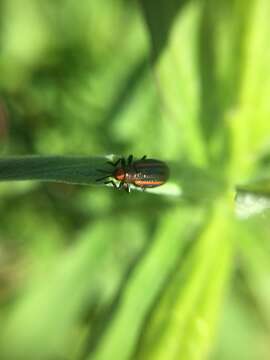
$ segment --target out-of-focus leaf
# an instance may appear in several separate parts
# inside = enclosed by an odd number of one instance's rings
[[[169,162],[171,173],[170,180],[178,185],[181,191],[181,196],[185,199],[197,202],[206,202],[210,203],[212,200],[217,199],[219,195],[223,192],[226,187],[225,181],[215,175],[211,174],[211,172],[201,168],[192,165],[184,161],[178,162]]]
[[[243,276],[244,284],[248,289],[250,299],[251,298],[255,305],[253,309],[254,313],[256,313],[261,324],[263,326],[270,331],[270,282],[268,276],[270,269],[270,248],[269,239],[270,237],[269,222],[270,215],[268,211],[267,216],[258,216],[251,219],[239,222],[238,227],[239,234],[241,234],[241,241],[237,242],[240,255],[240,266]],[[256,226],[256,242],[254,242],[254,238],[252,230]]]
[[[241,298],[239,292],[239,284],[233,288],[229,297],[226,302],[222,316],[219,331],[216,348],[212,352],[209,357],[210,360],[237,360],[241,359],[250,360],[269,360],[269,337],[265,329],[260,323],[258,317],[253,312],[249,301],[245,302],[246,298]],[[248,347],[247,344],[251,344]]]
[[[28,0],[23,3],[17,0],[4,1],[1,8],[3,17],[2,28],[2,44],[0,60],[1,75],[0,79],[1,89],[4,85],[7,87],[17,85],[23,80],[31,67],[41,60],[49,45],[50,39],[50,34],[43,17],[35,0]]]
[[[170,0],[165,3],[164,1],[160,0],[140,0],[146,21],[149,28],[151,37],[154,60],[157,60],[163,51],[169,41],[171,29],[178,14],[188,1],[186,0]]]
[[[209,225],[201,234],[188,256],[172,278],[153,311],[151,316],[146,325],[146,329],[141,336],[141,346],[136,358],[145,359],[175,359],[182,358],[186,360],[201,359],[205,358],[212,346],[218,316],[228,278],[231,271],[233,239],[230,229],[231,223],[230,214],[222,203],[217,209]]]
[[[164,11],[162,6],[159,8],[152,3],[152,11],[148,11],[151,16],[151,26],[150,30],[153,36],[155,36],[155,29],[160,28],[161,36],[166,36],[167,42],[154,65],[157,87],[160,94],[163,113],[161,140],[161,146],[166,144],[166,148],[161,150],[170,157],[175,157],[182,154],[198,165],[206,165],[206,155],[198,121],[199,101],[199,85],[198,70],[196,58],[197,52],[197,43],[198,27],[200,12],[200,7],[198,3],[193,2],[189,2],[177,12],[178,6],[174,7],[177,2],[169,1],[169,8],[173,8],[174,19],[173,23],[167,16],[172,16]],[[167,24],[164,28],[161,24]],[[162,31],[167,33],[162,35]],[[158,12],[158,16],[154,15]]]
[[[270,124],[269,120],[270,108],[269,96],[270,88],[270,74],[269,70],[270,56],[269,40],[270,34],[269,19],[268,15],[270,12],[270,2],[267,0],[258,0],[252,2],[251,13],[244,44],[244,50],[242,64],[242,81],[238,105],[232,113],[229,123],[232,130],[232,136],[233,172],[243,178],[249,175],[255,165],[255,161],[261,153],[269,149],[269,144]],[[246,2],[242,1],[243,9],[246,5]]]
[[[72,347],[68,347],[68,340],[75,329],[80,323],[80,318],[84,313],[85,309],[92,304],[96,299],[101,297],[100,303],[111,302],[131,262],[141,250],[144,244],[144,235],[142,223],[138,227],[136,219],[122,218],[121,224],[111,221],[97,222],[95,226],[86,229],[77,237],[78,243],[61,255],[48,271],[40,276],[34,276],[32,281],[14,308],[10,312],[1,330],[1,356],[10,359],[43,359],[54,358],[58,356],[64,356],[70,351],[74,351],[80,340],[80,332],[72,341]],[[128,232],[130,243],[125,245],[125,241]],[[112,238],[108,237],[107,228],[110,228]]]
[[[155,57],[154,67],[157,87],[160,94],[163,113],[162,135],[167,148],[163,150],[172,157],[180,153],[197,165],[204,166],[211,164],[218,168],[224,174],[226,170],[223,165],[229,162],[230,152],[229,129],[227,124],[228,118],[237,101],[241,62],[242,43],[249,6],[244,7],[236,1],[222,2],[209,1],[203,2],[179,1],[170,0],[164,5],[141,0],[142,6],[151,35],[152,47]]]
[[[199,20],[198,49],[199,69],[198,74],[200,85],[200,100],[199,119],[198,126],[202,132],[202,136],[206,145],[206,150],[208,161],[212,168],[217,168],[223,175],[227,175],[227,168],[231,154],[230,132],[229,131],[228,122],[232,112],[238,102],[243,56],[243,42],[248,24],[248,20],[250,5],[240,0],[233,0],[217,2],[214,0],[201,1],[201,14]]]
[[[144,257],[138,264],[131,275],[128,282],[121,295],[118,309],[115,312],[111,322],[108,325],[95,352],[88,359],[129,359],[134,351],[144,323],[150,310],[158,298],[176,265],[183,250],[183,243],[193,239],[198,228],[204,218],[203,214],[200,210],[192,209],[177,209],[164,214],[153,243],[151,247]]]
[[[161,115],[160,110],[157,106],[159,100],[156,88],[153,79],[153,75],[149,65],[146,67],[144,63],[144,67],[141,66],[141,73],[139,74],[134,73],[132,78],[130,80],[128,88],[124,88],[125,96],[125,101],[123,101],[121,107],[118,106],[118,110],[112,126],[112,134],[113,138],[117,137],[121,142],[125,142],[129,144],[130,153],[144,154],[147,150],[147,152],[161,158],[165,157],[160,148],[160,143],[156,141],[160,133],[160,129]],[[142,129],[144,134],[147,136],[142,136]],[[137,81],[135,81],[135,76],[137,76]]]
[[[269,359],[270,305],[270,284],[269,280],[270,262],[270,247],[269,212],[266,216],[258,215],[248,219],[239,221],[235,225],[235,243],[238,253],[237,271],[233,279],[231,293],[226,304],[222,318],[218,339],[218,343],[211,359],[212,360],[236,360],[240,359],[257,360],[264,360]],[[254,238],[254,229],[256,229],[256,234]],[[247,343],[252,345],[247,347]]]

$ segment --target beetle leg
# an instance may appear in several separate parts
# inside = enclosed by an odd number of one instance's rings
[[[111,175],[106,175],[108,176],[105,176],[101,178],[96,179],[96,182],[98,182],[109,178],[110,176]]]
[[[114,188],[118,188],[117,187],[116,183],[112,180],[107,180],[109,181],[104,182],[104,184],[112,184]]]
[[[130,187],[129,184],[126,184],[125,189],[126,192],[129,193],[130,193],[131,189],[130,191]]]
[[[118,160],[114,162],[110,161],[107,161],[107,163],[114,167],[116,167],[121,161],[122,163],[122,158],[119,158]]]
[[[129,155],[128,160],[127,158],[128,165],[131,165],[133,161],[133,155]]]
[[[141,160],[145,160],[147,157],[147,155],[144,155],[141,159]]]
[[[119,183],[118,188],[120,190],[124,189],[126,192],[130,192],[130,188],[129,184],[128,184],[123,181]]]
[[[124,186],[125,188],[125,184],[122,180],[122,182],[120,182],[117,188],[119,190],[121,190]]]
[[[102,174],[108,174],[108,171],[103,169],[96,169],[96,171],[101,173]]]

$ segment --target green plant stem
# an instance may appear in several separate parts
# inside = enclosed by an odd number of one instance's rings
[[[24,157],[9,157],[0,159],[0,181],[25,180],[30,180],[51,181],[75,184],[96,184],[96,179],[103,176],[98,170],[106,168],[107,157],[65,156],[26,156]]]

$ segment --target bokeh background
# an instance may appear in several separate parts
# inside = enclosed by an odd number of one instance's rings
[[[34,154],[49,155],[146,155],[169,162],[173,175],[171,183],[181,190],[182,197],[135,192],[128,194],[104,187],[32,182],[4,182],[0,187],[0,359],[91,359],[106,360],[149,359],[265,360],[270,358],[270,232],[267,206],[270,142],[270,4],[269,0],[142,0],[138,1],[116,0],[0,0],[0,138],[1,156]],[[236,187],[258,177],[264,177],[264,185],[252,195],[241,193],[239,206],[235,200]]]

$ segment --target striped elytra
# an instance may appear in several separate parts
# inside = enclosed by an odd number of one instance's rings
[[[162,161],[154,159],[146,159],[146,156],[145,156],[139,160],[133,160],[133,156],[131,154],[127,160],[123,158],[118,159],[115,163],[107,162],[114,167],[113,172],[97,180],[97,181],[101,181],[105,180],[104,183],[106,184],[110,183],[115,187],[119,189],[124,189],[130,193],[130,184],[143,190],[147,188],[152,188],[160,186],[164,184],[168,180],[169,176],[169,169],[166,163]],[[120,184],[115,184],[116,179]],[[111,176],[115,180],[110,180]]]

